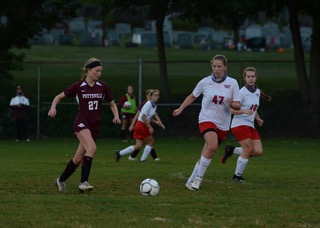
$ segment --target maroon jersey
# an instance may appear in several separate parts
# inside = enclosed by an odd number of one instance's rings
[[[96,83],[91,87],[83,80],[72,85],[64,90],[64,94],[68,97],[75,97],[78,103],[78,113],[74,124],[76,124],[80,127],[92,129],[101,129],[101,116],[102,104],[105,99],[108,102],[110,102],[114,99],[113,94],[109,86],[105,83],[101,81],[96,81]]]

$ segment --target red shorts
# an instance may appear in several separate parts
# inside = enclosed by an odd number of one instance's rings
[[[129,120],[134,118],[135,114],[129,113],[121,113],[120,117],[121,115],[121,119],[124,119]]]
[[[238,126],[231,129],[233,135],[237,138],[238,142],[243,140],[246,139],[259,140],[260,138],[260,137],[256,129],[252,127],[243,125],[239,126]]]
[[[149,128],[147,128],[143,122],[139,121],[137,121],[134,128],[134,133],[133,138],[136,139],[142,139],[146,138],[151,135],[150,130],[149,132]]]
[[[203,123],[199,123],[199,128],[200,132],[204,137],[204,134],[210,131],[216,132],[219,140],[221,142],[225,139],[228,133],[228,131],[221,130],[217,128],[217,127],[214,123],[210,122],[201,122]]]

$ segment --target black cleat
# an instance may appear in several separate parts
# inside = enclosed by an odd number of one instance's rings
[[[221,158],[221,163],[224,164],[229,157],[231,157],[235,148],[235,147],[232,146],[228,144],[225,148],[225,151]]]
[[[121,157],[121,156],[118,150],[117,150],[115,154],[116,158],[115,159],[116,162],[120,162],[119,161]]]
[[[244,178],[241,176],[237,176],[235,173],[232,179],[234,179],[232,180],[236,182],[240,182],[244,181]]]

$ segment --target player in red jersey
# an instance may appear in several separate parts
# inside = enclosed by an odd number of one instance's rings
[[[80,192],[90,192],[94,187],[90,185],[88,181],[91,168],[92,160],[96,152],[96,145],[95,141],[101,127],[101,116],[102,104],[105,99],[109,104],[114,117],[112,122],[116,124],[122,123],[120,122],[117,106],[114,101],[112,92],[109,86],[105,83],[99,80],[103,69],[101,61],[95,58],[91,58],[85,63],[82,80],[73,84],[55,97],[52,103],[48,116],[54,118],[57,113],[56,106],[64,97],[72,97],[76,98],[78,105],[78,113],[74,122],[73,127],[74,134],[75,134],[79,141],[79,145],[74,156],[67,165],[65,169],[60,176],[56,180],[56,184],[61,192],[66,192],[66,186],[65,182],[75,171],[80,164],[82,164],[81,180],[79,187]]]
[[[129,85],[127,88],[127,93],[121,97],[120,102],[119,100],[119,105],[121,108],[121,115],[120,113],[122,123],[121,128],[120,136],[121,136],[122,141],[127,142],[126,135],[126,130],[128,123],[132,123],[134,117],[138,109],[138,101],[134,94],[134,91],[133,86]],[[133,136],[132,134],[131,139]]]

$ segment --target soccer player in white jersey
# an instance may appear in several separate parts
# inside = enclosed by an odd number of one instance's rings
[[[239,86],[236,80],[226,75],[227,69],[227,59],[222,55],[216,55],[211,61],[212,74],[202,79],[197,85],[191,94],[183,102],[178,109],[174,110],[173,116],[177,116],[181,114],[184,109],[192,103],[202,94],[203,95],[200,114],[199,115],[199,126],[200,132],[203,136],[205,143],[201,153],[201,156],[199,160],[196,164],[192,173],[186,184],[186,187],[191,190],[198,190],[202,181],[204,175],[210,163],[213,156],[217,150],[219,145],[225,138],[229,130],[231,121],[231,108],[236,110],[240,109],[240,105]]]
[[[140,159],[141,162],[145,162],[152,149],[154,145],[154,139],[152,135],[155,132],[151,124],[152,122],[156,123],[164,129],[165,127],[161,121],[154,121],[153,117],[156,115],[156,111],[157,107],[156,103],[158,102],[160,95],[160,91],[156,89],[150,92],[150,99],[143,106],[141,110],[137,121],[134,128],[134,133],[133,137],[136,141],[136,144],[134,146],[132,145],[120,151],[116,151],[116,161],[119,162],[120,158],[125,155],[133,153],[135,151],[139,151],[142,147],[145,142],[147,144],[144,149],[143,153]]]
[[[258,89],[256,84],[257,76],[256,77],[257,72],[254,67],[248,67],[244,70],[243,75],[245,82],[245,86],[241,88],[240,92],[241,100],[241,110],[231,110],[234,115],[231,126],[231,130],[234,135],[237,139],[241,147],[234,147],[230,145],[226,146],[224,155],[222,157],[220,162],[225,163],[228,157],[229,157],[234,153],[240,155],[238,158],[235,173],[233,177],[233,181],[242,181],[243,179],[242,175],[246,167],[248,160],[250,156],[261,156],[263,152],[262,144],[258,133],[254,125],[255,119],[260,127],[264,122],[259,116],[258,111],[261,91]]]

